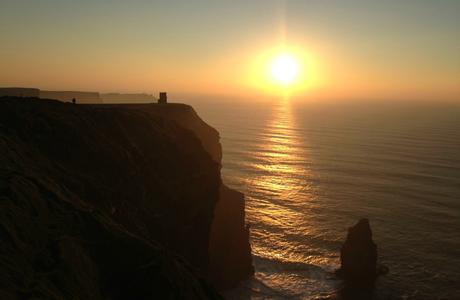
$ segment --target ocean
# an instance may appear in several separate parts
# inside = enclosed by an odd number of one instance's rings
[[[339,252],[349,227],[363,217],[369,218],[374,240],[378,246],[379,262],[389,267],[389,273],[377,279],[373,299],[460,299],[460,105],[435,103],[366,101],[357,102],[283,101],[277,102],[192,102],[199,115],[220,132],[223,149],[223,179],[231,187],[246,194],[246,217],[251,229],[251,241],[256,274],[253,278],[225,294],[227,299],[335,299],[341,283],[331,274],[339,265]]]

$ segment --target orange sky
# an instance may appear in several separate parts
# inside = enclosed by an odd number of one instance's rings
[[[221,2],[217,1],[170,2],[164,1],[94,1],[76,4],[69,1],[48,0],[35,2],[3,0],[0,12],[2,44],[0,48],[0,82],[2,86],[25,86],[45,89],[135,92],[155,92],[162,90],[184,94],[204,94],[228,96],[275,96],[283,90],[267,80],[267,67],[277,52],[288,51],[295,55],[302,67],[296,86],[289,92],[297,97],[315,99],[329,98],[390,99],[460,99],[460,1],[445,1],[434,4],[428,1],[387,1],[380,3],[365,1],[326,1],[252,1]]]

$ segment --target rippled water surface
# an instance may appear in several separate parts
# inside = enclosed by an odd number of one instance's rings
[[[254,278],[227,294],[228,299],[313,299],[334,298],[340,282],[334,279],[330,272],[338,267],[339,249],[349,227],[362,217],[369,217],[381,261],[390,268],[390,273],[377,281],[374,299],[460,299],[460,106],[449,104],[393,103],[298,103],[282,101],[278,103],[193,103],[196,109],[203,119],[220,131],[224,151],[223,176],[227,184],[245,193],[247,220],[251,225],[251,236],[256,273]]]

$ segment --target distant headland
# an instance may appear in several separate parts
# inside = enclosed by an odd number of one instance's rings
[[[15,97],[27,97],[36,98],[53,99],[65,102],[72,102],[73,99],[76,99],[78,103],[98,104],[103,103],[150,103],[158,100],[153,94],[143,93],[103,93],[91,91],[58,91],[42,90],[38,88],[14,87],[5,87],[0,89],[0,97],[8,96]]]

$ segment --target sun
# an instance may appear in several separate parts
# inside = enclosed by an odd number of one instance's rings
[[[309,93],[317,89],[322,85],[323,77],[319,67],[319,57],[309,49],[308,45],[298,46],[281,45],[273,47],[266,46],[265,50],[256,49],[248,56],[246,77],[241,77],[247,87],[256,89],[267,95],[287,95],[294,97],[294,95],[303,95],[308,92]]]
[[[298,75],[299,71],[299,64],[295,57],[291,55],[287,54],[281,54],[274,58],[271,64],[271,74],[273,79],[277,82],[283,85],[287,86],[293,83],[296,79]]]

